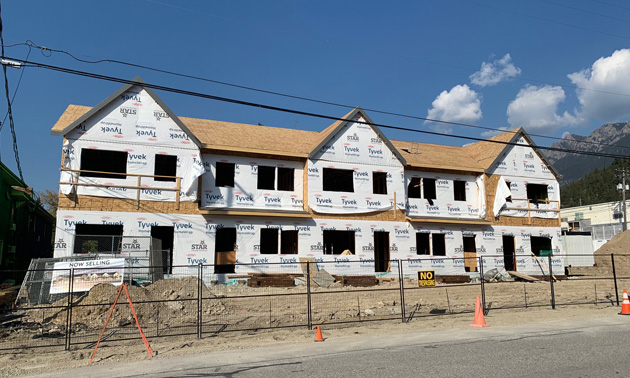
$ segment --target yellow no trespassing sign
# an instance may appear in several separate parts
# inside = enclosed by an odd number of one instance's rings
[[[434,271],[417,271],[417,275],[418,287],[429,286],[435,286],[435,278]]]

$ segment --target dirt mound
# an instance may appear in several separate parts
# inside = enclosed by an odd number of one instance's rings
[[[614,254],[615,269],[618,275],[627,274],[630,270],[630,230],[617,234],[610,240],[596,251],[594,254],[595,267],[586,267],[572,268],[572,273],[590,275],[613,275],[611,254]]]
[[[138,320],[142,324],[153,322],[159,317],[161,323],[195,321],[197,317],[198,304],[197,300],[199,281],[196,277],[184,277],[186,278],[160,280],[146,287],[127,286]],[[109,312],[118,292],[119,287],[109,284],[97,284],[88,293],[75,299],[72,311],[73,324],[83,324],[89,328],[105,325]],[[123,290],[109,322],[115,326],[124,326],[135,322]],[[224,312],[226,308],[222,301],[216,298],[205,285],[201,283],[202,293],[204,301],[202,311],[206,314],[218,314]],[[45,318],[53,324],[62,325],[66,322],[66,309],[61,309],[52,314],[42,314],[34,310],[30,315],[35,321]],[[53,306],[67,306],[67,297],[56,302]]]

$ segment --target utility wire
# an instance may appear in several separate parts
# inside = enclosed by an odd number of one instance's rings
[[[36,48],[41,50],[45,57],[50,57],[44,53],[48,52],[51,54],[55,52],[64,54],[80,62],[92,64],[105,63],[112,63],[119,64],[180,77],[188,78],[251,91],[316,103],[351,109],[355,107],[354,106],[300,96],[288,94],[267,90],[235,84],[176,72],[123,61],[111,59],[89,60],[79,58],[67,51],[40,46],[29,40],[24,43],[20,43],[10,46],[24,45],[30,48]],[[506,132],[513,133],[511,130],[507,130],[464,123],[446,121],[381,110],[369,108],[364,108],[364,110],[375,113],[431,122],[486,130],[502,133]],[[630,149],[630,146],[624,146],[599,142],[581,141],[577,143],[593,145],[615,147],[619,148]],[[565,140],[562,138],[532,133],[531,132],[530,136],[554,140]],[[630,96],[624,94],[594,90],[597,92],[626,96]],[[589,90],[585,88],[573,87],[577,89]]]
[[[9,122],[13,143],[13,148],[18,172],[21,182],[25,184],[20,162],[17,139],[12,111],[12,105],[9,90],[8,75],[7,77],[6,65],[2,64],[2,68],[4,76],[4,82],[6,99],[7,101]],[[4,48],[3,29],[2,17],[1,2],[0,3],[0,42],[2,58],[4,58],[5,54]]]
[[[545,3],[551,4],[569,9],[570,9],[584,13],[590,14],[610,19],[625,22],[630,24],[630,20],[628,20],[616,17],[590,11],[579,8],[574,7],[567,5],[547,0],[538,0]]]
[[[535,16],[520,12],[501,8],[490,5],[468,0],[459,0],[464,2],[500,11],[502,12],[514,14],[534,19],[565,26],[572,28],[583,30],[605,35],[611,36],[628,40],[630,40],[630,37],[602,31],[597,30],[567,23],[541,17]]]
[[[14,91],[13,95],[11,99],[11,105],[12,105],[14,101],[21,83],[23,75],[24,75],[25,69],[22,69],[22,70],[19,77],[18,82]],[[3,120],[0,124],[0,133],[9,114],[8,110]],[[31,53],[32,50],[29,46],[29,50],[25,59],[27,61]]]
[[[594,0],[590,0],[593,2],[608,5],[614,7],[615,7],[626,10],[630,10],[630,8],[625,7],[610,3],[602,1]]]
[[[334,116],[275,106],[224,97],[149,83],[141,83],[131,80],[72,69],[63,67],[50,65],[13,58],[9,58],[31,67],[36,67],[91,78],[125,84],[137,85],[157,90],[218,101],[251,107],[311,117],[336,121],[346,121],[344,119]],[[423,134],[468,140],[515,146],[531,147],[530,145],[513,142],[507,142],[468,136],[447,134],[424,130],[420,130],[384,124],[356,121],[356,122],[381,128],[419,133]],[[538,149],[584,155],[613,158],[628,159],[630,156],[626,155],[585,151],[553,147],[539,146],[534,147]],[[451,124],[458,124],[454,122]]]

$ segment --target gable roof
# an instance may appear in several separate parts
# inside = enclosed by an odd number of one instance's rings
[[[381,132],[379,128],[375,126],[373,121],[365,113],[361,107],[356,107],[350,112],[332,124],[322,132],[318,143],[314,146],[309,155],[309,158],[311,158],[320,151],[322,147],[332,139],[344,126],[350,122],[354,122],[353,120],[359,115],[366,120],[364,123],[374,131],[382,141],[392,152],[401,163],[401,164],[406,165],[407,163],[405,159],[386,136]]]
[[[395,140],[391,141],[396,148],[405,158],[408,166],[414,168],[426,168],[463,171],[483,173],[485,169],[473,159],[462,147],[403,141]]]
[[[177,117],[168,110],[172,119],[176,119],[181,128],[194,138],[200,148],[217,150],[307,158],[312,156],[335,135],[336,131],[360,113],[368,123],[373,124],[361,108],[357,107],[320,132],[227,122],[185,117]],[[548,165],[553,174],[558,178],[558,173],[538,150],[532,140],[521,127],[492,137],[486,141],[482,141],[461,147],[396,140],[388,140],[377,127],[371,127],[389,147],[405,166],[412,168],[422,168],[452,170],[482,173],[492,167],[510,145],[505,143],[515,143],[521,135],[528,141],[544,163]],[[69,105],[52,128],[52,135],[63,135],[94,114],[97,107]]]
[[[159,97],[152,89],[144,86],[145,82],[138,76],[132,80],[132,82],[124,85],[111,95],[67,125],[59,123],[65,115],[68,119],[79,113],[87,107],[76,107],[72,109],[73,113],[67,115],[64,113],[60,119],[55,125],[51,131],[52,135],[64,136],[69,132],[101,110],[115,100],[121,95],[133,87],[139,86],[149,94],[156,102],[169,116],[187,135],[199,148],[200,142],[181,121]],[[66,110],[70,110],[69,106]]]
[[[488,139],[488,141],[481,141],[462,147],[480,166],[487,170],[494,166],[502,158],[502,155],[507,149],[512,147],[518,140],[520,136],[524,137],[531,147],[556,178],[560,176],[553,166],[547,160],[543,154],[539,150],[531,138],[523,128],[521,127],[499,134]]]

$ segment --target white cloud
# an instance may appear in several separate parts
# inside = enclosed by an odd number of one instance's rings
[[[483,132],[480,134],[482,137],[487,138],[495,136],[502,133],[502,132],[507,131],[508,128],[506,127],[499,127],[498,130],[494,131],[490,130]]]
[[[594,62],[591,68],[570,74],[567,76],[578,88],[577,93],[581,108],[581,112],[584,117],[595,117],[605,122],[615,121],[624,116],[630,115],[630,49],[616,50],[610,57],[603,57]]]
[[[495,85],[502,81],[518,76],[521,72],[521,69],[517,67],[512,63],[510,54],[508,53],[503,58],[489,62],[482,62],[481,69],[470,76],[471,83],[482,87]]]
[[[481,101],[479,94],[472,90],[466,85],[457,85],[450,90],[441,92],[432,103],[432,108],[428,110],[427,118],[452,122],[471,123],[479,120],[482,116],[482,112],[480,107]],[[452,133],[452,126],[443,124],[433,124],[430,128],[436,131],[447,133]]]
[[[543,131],[547,133],[556,129],[581,123],[584,120],[579,116],[575,116],[565,112],[562,114],[557,114],[558,105],[565,100],[565,92],[561,87],[547,85],[540,87],[528,85],[525,88],[521,89],[514,100],[509,104],[507,109],[508,121],[513,127],[525,127],[530,130]]]

